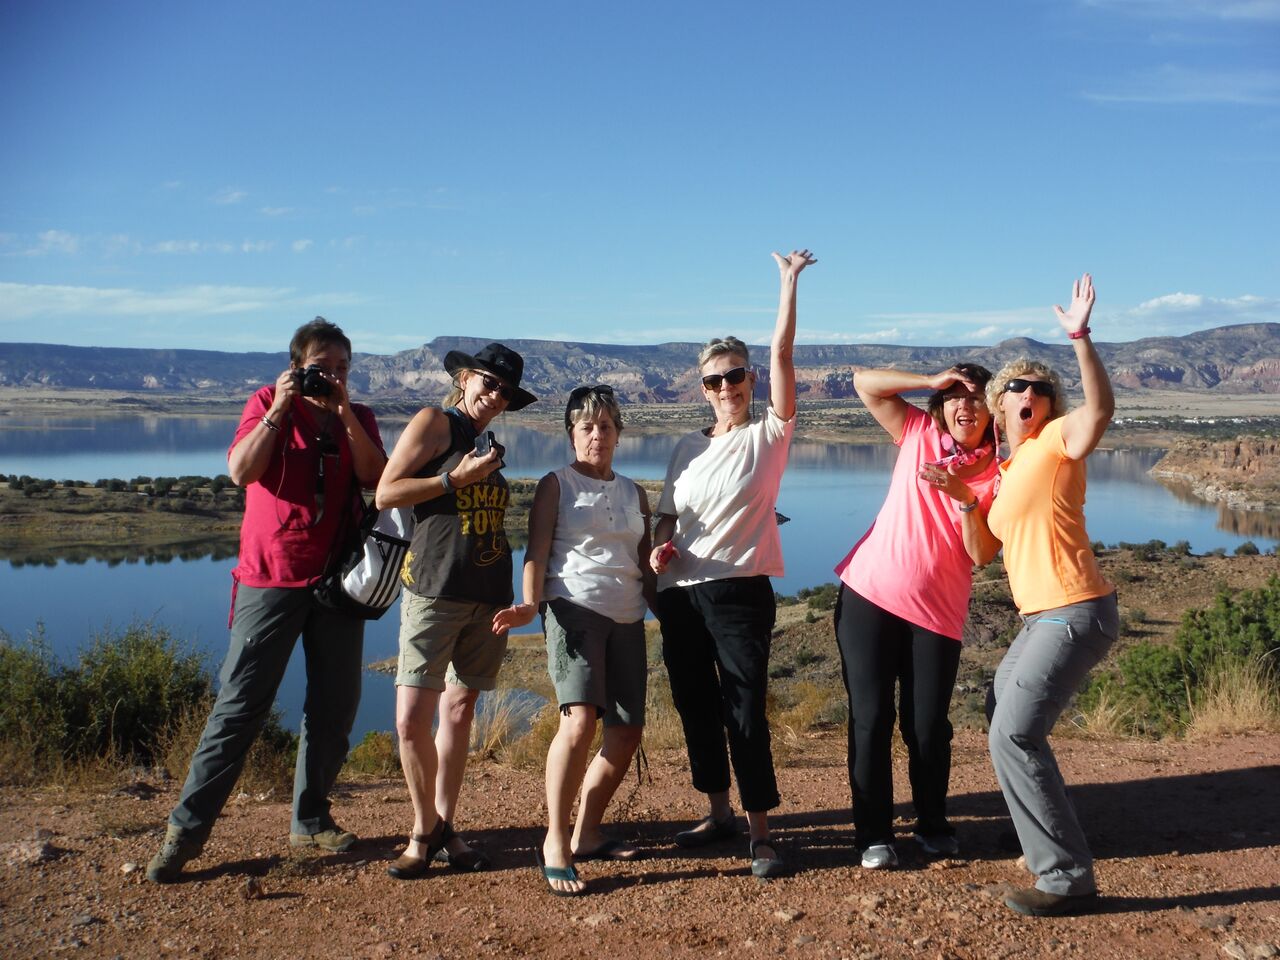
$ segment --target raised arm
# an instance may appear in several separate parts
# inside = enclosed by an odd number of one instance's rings
[[[925,390],[941,390],[961,381],[971,390],[976,390],[975,385],[955,368],[932,375],[917,374],[891,369],[863,369],[854,372],[854,387],[860,399],[875,419],[896,443],[900,441],[907,416],[909,404],[899,396],[905,392]]]
[[[528,522],[528,539],[522,576],[522,601],[497,612],[493,619],[493,632],[500,634],[512,628],[525,626],[533,620],[543,599],[544,584],[551,546],[557,521],[560,490],[558,478],[552,473],[543,477],[538,483]]]
[[[451,434],[447,413],[437,408],[425,408],[415,415],[399,438],[378,483],[375,501],[377,508],[409,506],[443,496],[452,490],[477,482],[501,467],[500,454],[496,446],[480,458],[469,450],[457,465],[447,472],[448,481],[441,476],[415,477],[427,462],[441,455],[449,447]]]
[[[355,413],[345,383],[330,375],[324,374],[331,386],[331,392],[324,400],[326,407],[338,416],[344,428],[352,455],[355,475],[363,488],[372,489],[377,485],[388,458],[369,435]]]
[[[1114,395],[1109,377],[1090,338],[1089,321],[1095,298],[1091,275],[1086,272],[1073,286],[1073,299],[1067,312],[1055,304],[1054,309],[1060,323],[1071,339],[1079,368],[1084,403],[1067,414],[1063,419],[1062,436],[1067,455],[1072,460],[1084,459],[1094,450],[1111,421],[1115,408]]]
[[[269,425],[261,420],[232,447],[228,455],[228,475],[237,486],[246,487],[260,478],[267,469],[273,452],[280,443],[280,429],[285,426],[284,421],[295,397],[299,396],[299,389],[293,370],[289,367],[277,377],[272,404],[264,416]]]
[[[775,413],[781,420],[788,421],[794,416],[796,404],[794,361],[793,357],[795,333],[798,277],[805,267],[818,261],[806,250],[793,251],[785,257],[775,252],[771,254],[779,266],[781,280],[779,308],[770,351],[770,401]]]

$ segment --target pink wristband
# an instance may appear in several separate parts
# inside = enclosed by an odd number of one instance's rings
[[[1090,327],[1086,326],[1076,331],[1068,333],[1068,338],[1074,340],[1081,339],[1089,335],[1091,332]]]

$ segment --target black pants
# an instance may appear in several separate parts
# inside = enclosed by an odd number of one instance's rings
[[[961,646],[957,640],[924,629],[886,611],[843,585],[835,613],[836,632],[849,700],[848,768],[852,793],[856,844],[860,847],[893,842],[892,732],[895,719],[894,688],[900,686],[900,730],[908,750],[910,783],[917,817],[916,832],[929,837],[954,833],[946,818],[946,798],[949,782],[952,730],[947,713],[958,670]]]
[[[771,635],[776,613],[773,589],[767,576],[723,580],[666,589],[657,596],[663,639],[663,656],[668,672],[675,706],[682,720],[694,788],[708,794],[729,790],[731,758],[744,811],[763,812],[779,805],[766,713],[766,698]]]

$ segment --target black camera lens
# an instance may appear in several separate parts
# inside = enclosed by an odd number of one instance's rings
[[[328,396],[332,391],[332,384],[325,378],[323,369],[319,366],[314,364],[296,373],[299,383],[300,392],[303,396],[316,397]]]

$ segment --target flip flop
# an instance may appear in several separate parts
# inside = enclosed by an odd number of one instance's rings
[[[550,893],[556,896],[565,897],[581,896],[587,892],[586,888],[577,891],[563,890],[558,889],[551,885],[551,880],[572,881],[579,881],[580,877],[573,865],[563,868],[559,867],[549,867],[545,865],[540,849],[534,847],[533,852],[537,867],[541,875],[546,882]]]
[[[640,859],[642,855],[638,848],[615,838],[609,838],[592,850],[575,852],[573,856],[575,861],[609,861],[630,862]]]

